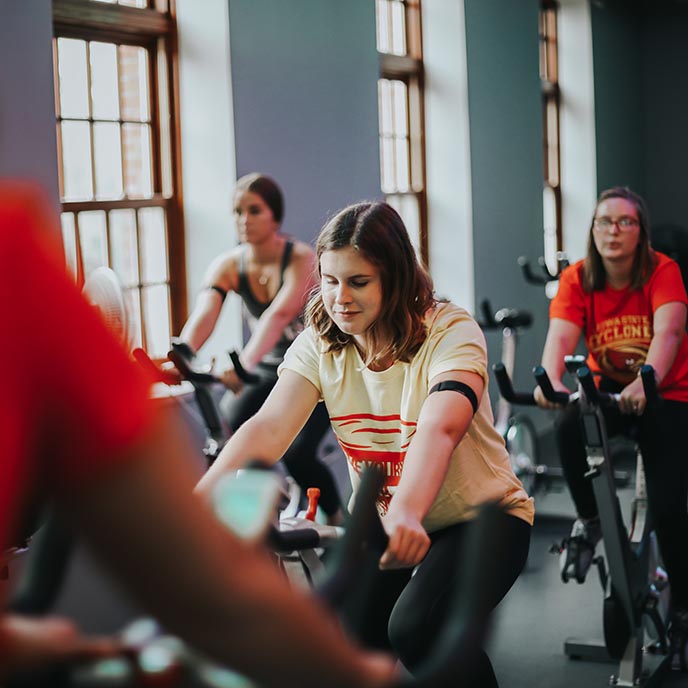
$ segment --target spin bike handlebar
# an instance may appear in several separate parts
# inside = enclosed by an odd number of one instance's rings
[[[572,397],[576,396],[565,392],[554,390],[550,379],[544,367],[538,364],[533,370],[534,376],[545,398],[551,402],[564,406],[576,400]]]
[[[485,330],[494,330],[508,328],[514,329],[521,328],[527,328],[531,326],[533,321],[532,314],[528,311],[521,310],[517,309],[503,308],[493,313],[491,302],[485,298],[480,305],[482,319],[479,323],[480,327]]]
[[[525,281],[531,284],[540,286],[545,285],[550,282],[557,281],[562,271],[570,264],[564,253],[560,252],[557,255],[557,265],[558,269],[556,274],[551,273],[546,264],[543,256],[538,258],[538,263],[542,271],[543,275],[536,275],[531,268],[529,259],[524,256],[520,256],[517,260],[518,264],[521,268]]]
[[[193,360],[196,354],[193,350],[187,343],[175,338],[171,343],[171,349],[168,353],[168,357],[179,371],[184,379],[201,384],[213,384],[221,381],[217,376],[211,373],[197,370],[193,366]],[[239,379],[246,384],[255,384],[260,381],[260,377],[254,373],[249,372],[244,368],[236,351],[230,350],[228,354]]]
[[[537,405],[532,392],[516,392],[504,364],[500,362],[493,366],[493,370],[501,395],[509,402],[522,405]],[[588,401],[597,405],[617,405],[619,400],[619,394],[614,394],[601,391],[595,385],[592,371],[586,366],[581,366],[576,373]],[[579,397],[577,391],[571,394],[554,390],[549,377],[543,366],[539,365],[533,369],[534,376],[546,399],[554,403],[564,406],[577,401]],[[653,367],[647,364],[642,366],[640,373],[647,402],[647,408],[653,408],[660,402],[661,398],[657,391],[656,379]]]
[[[597,406],[613,406],[618,405],[620,395],[616,393],[610,393],[599,390],[595,384],[593,374],[589,367],[583,365],[578,369],[576,374],[587,401],[591,404]],[[537,366],[534,370],[535,377],[546,399],[554,403],[565,405],[575,402],[578,398],[578,393],[570,394],[555,391],[552,386],[551,381],[545,369],[541,366]],[[655,408],[661,399],[657,391],[655,372],[653,366],[645,364],[641,368],[640,373],[647,402],[647,408]]]
[[[492,369],[496,379],[500,393],[505,400],[513,404],[535,406],[536,402],[532,392],[516,392],[513,387],[512,381],[504,364],[500,362],[493,365]]]

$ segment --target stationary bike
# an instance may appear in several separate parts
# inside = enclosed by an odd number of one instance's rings
[[[505,441],[513,470],[522,483],[526,491],[531,495],[542,486],[548,484],[551,478],[561,477],[561,470],[539,463],[537,434],[533,423],[527,415],[514,413],[512,401],[502,394],[498,402],[495,423],[495,427]],[[483,300],[481,304],[482,319],[479,324],[485,330],[502,329],[501,361],[508,378],[512,378],[514,369],[518,339],[521,331],[532,325],[532,315],[529,311],[503,308],[493,313],[489,300]]]
[[[535,377],[545,397],[558,404],[578,403],[589,471],[585,476],[591,480],[598,509],[607,562],[600,556],[595,558],[605,596],[603,613],[604,627],[604,643],[568,639],[565,644],[565,652],[569,657],[619,662],[618,673],[610,679],[610,684],[618,686],[646,686],[657,685],[669,663],[666,621],[669,609],[669,590],[667,576],[661,566],[657,542],[650,521],[642,460],[637,454],[636,487],[632,505],[631,521],[627,530],[624,524],[610,461],[610,453],[602,406],[618,404],[619,396],[598,391],[583,355],[566,357],[567,370],[578,377],[578,391],[572,395],[555,392],[545,370],[539,365],[535,370]],[[654,372],[651,366],[644,365],[641,372],[648,410],[656,408],[658,401]]]

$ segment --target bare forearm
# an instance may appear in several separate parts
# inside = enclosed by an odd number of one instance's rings
[[[280,311],[274,312],[266,311],[259,320],[249,340],[244,347],[241,356],[242,365],[247,369],[252,371],[264,356],[272,350],[280,339],[285,329],[293,319],[291,315]]]
[[[555,386],[561,385],[563,376],[566,371],[564,357],[574,352],[581,335],[581,328],[574,323],[558,318],[551,320],[542,356],[542,364]]]
[[[205,343],[212,333],[218,320],[222,305],[219,295],[213,292],[206,291],[199,296],[199,300],[180,334],[180,339],[188,344],[195,350],[199,350]]]
[[[554,382],[561,382],[565,372],[564,356],[572,352],[566,350],[565,342],[561,341],[551,342],[548,338],[542,358],[542,365],[549,377]]]
[[[390,509],[409,511],[421,522],[434,502],[446,475],[452,451],[456,445],[454,439],[445,433],[436,433],[431,429],[420,429],[413,439],[413,443],[405,459],[403,472],[393,498]]]
[[[657,378],[658,383],[662,381],[674,363],[683,334],[672,330],[655,333],[651,342],[646,359],[646,364],[650,365],[654,368]]]

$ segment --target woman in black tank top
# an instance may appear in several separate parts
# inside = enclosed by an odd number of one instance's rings
[[[219,317],[226,295],[233,291],[241,297],[244,315],[251,334],[242,351],[241,362],[245,368],[258,374],[262,380],[257,384],[245,386],[232,368],[223,371],[221,377],[228,390],[221,402],[221,410],[233,433],[259,409],[277,380],[277,368],[291,342],[301,329],[301,314],[312,285],[314,253],[305,242],[285,237],[279,231],[283,215],[283,202],[281,190],[274,181],[265,175],[252,174],[238,179],[234,197],[234,209],[240,245],[215,259],[206,272],[203,288],[197,299],[194,309],[179,337],[195,350],[199,349],[211,335]],[[337,521],[341,514],[339,494],[333,477],[328,468],[317,459],[317,448],[330,423],[323,404],[318,404],[310,419],[283,458],[287,469],[303,489],[319,487],[321,491],[320,505],[331,521]]]

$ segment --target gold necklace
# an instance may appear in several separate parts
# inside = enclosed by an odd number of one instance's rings
[[[269,275],[263,272],[258,276],[258,284],[262,286],[268,285],[267,284],[269,280]]]

